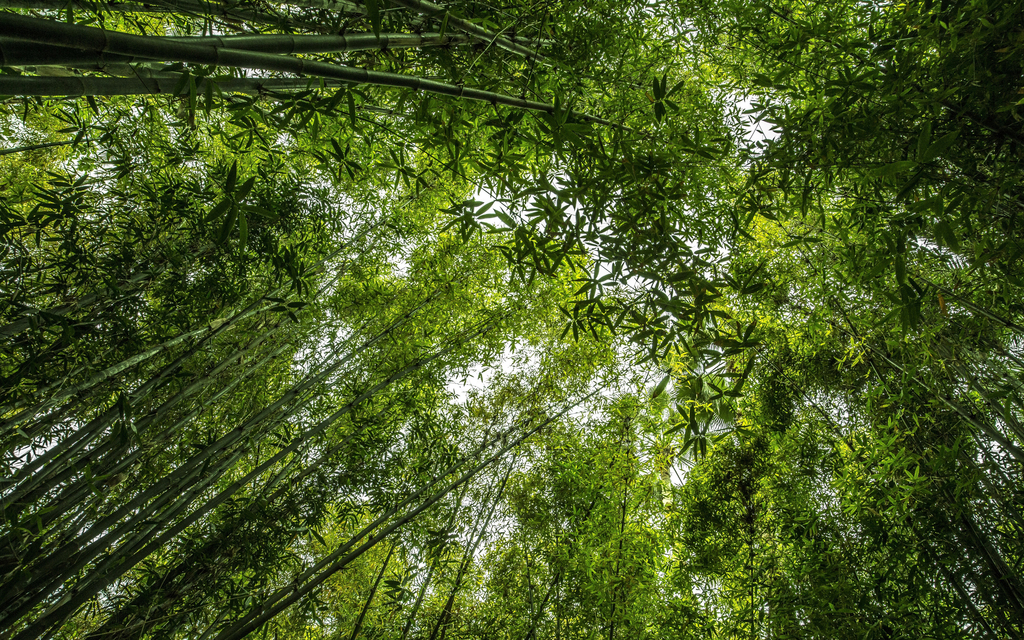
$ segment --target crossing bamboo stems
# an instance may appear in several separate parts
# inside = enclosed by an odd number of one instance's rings
[[[62,46],[72,45],[104,52],[166,60],[290,73],[340,80],[352,83],[417,90],[457,98],[499,104],[530,111],[553,113],[557,112],[556,105],[524,99],[489,91],[444,83],[419,77],[325,63],[279,55],[174,42],[167,39],[141,36],[49,21],[13,14],[5,14],[0,24],[0,35]],[[584,114],[574,114],[580,119],[606,125],[611,123],[601,118]]]
[[[176,525],[158,535],[157,524],[138,529],[136,522],[153,521],[152,513],[167,504],[186,487],[192,487],[159,516],[159,522],[168,522],[182,514],[201,490],[229,468],[248,449],[241,447],[228,456],[229,463],[220,463],[215,471],[202,480],[204,464],[242,438],[251,426],[259,425],[273,413],[298,397],[301,391],[326,378],[356,354],[350,354],[322,372],[300,383],[280,399],[194,456],[158,483],[133,499],[112,515],[100,520],[81,536],[81,540],[92,540],[89,545],[77,553],[71,548],[64,548],[53,553],[37,567],[41,574],[53,576],[45,585],[33,584],[12,588],[15,596],[34,587],[35,595],[23,597],[0,618],[0,626],[7,625],[44,600],[47,592],[57,588],[121,535],[135,529],[130,541],[120,544],[114,556],[110,556],[91,572],[84,583],[74,586],[74,603],[86,600],[128,569],[197,519],[228,499],[244,485],[298,448],[311,434],[322,430],[351,411],[360,403],[395,381],[417,370],[430,361],[444,356],[457,346],[458,342],[425,359],[417,359],[358,396],[241,480],[236,482]],[[379,334],[364,343],[360,351],[388,335],[443,291],[442,287]],[[148,507],[106,533],[104,529],[159,495]],[[71,607],[66,601],[59,608],[49,610],[43,617],[70,615],[78,605]],[[466,339],[480,335],[493,327],[493,322],[485,322],[482,326],[472,331]],[[115,558],[123,558],[131,549],[147,541],[146,545],[127,559],[116,564]],[[73,560],[62,572],[54,571],[70,553]],[[300,403],[291,407],[292,412],[304,404]]]

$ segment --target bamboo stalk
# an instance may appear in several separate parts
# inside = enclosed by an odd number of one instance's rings
[[[382,50],[452,46],[472,42],[468,36],[442,35],[436,33],[416,34],[386,34],[358,33],[350,35],[260,35],[181,37],[152,37],[188,45],[209,46],[274,54],[331,53],[351,51]],[[0,38],[0,66],[76,66],[149,61],[149,58],[103,52],[94,50],[50,45],[30,41]]]
[[[597,389],[586,396],[564,407],[561,412],[544,420],[530,429],[525,429],[534,419],[528,418],[523,421],[523,432],[515,438],[508,438],[520,425],[515,425],[509,429],[485,441],[472,454],[456,462],[430,482],[371,523],[347,542],[301,574],[291,583],[269,596],[259,608],[255,609],[217,636],[217,640],[236,640],[250,633],[298,600],[360,555],[435,503],[456,487],[472,478],[481,470],[524,442],[530,437],[601,391]],[[356,550],[349,551],[358,542],[415,500],[466,464],[468,460],[477,458],[499,441],[504,445],[495,453],[405,515],[368,540]]]
[[[93,540],[98,533],[86,532],[81,539],[92,541],[63,572],[49,580],[48,584],[34,596],[22,599],[16,609],[2,619],[3,624],[18,618],[41,601],[47,592],[59,586],[80,570],[107,545],[124,530],[136,529],[131,539],[119,546],[116,553],[109,556],[73,587],[70,600],[63,599],[34,620],[15,640],[29,637],[63,621],[85,602],[197,520],[225,502],[253,479],[293,452],[310,437],[352,410],[362,401],[431,360],[443,357],[457,345],[453,345],[426,359],[418,359],[364,392],[296,439],[288,446],[232,484],[191,514],[158,535],[154,535],[162,522],[168,522],[182,513],[194,499],[197,494],[227,470],[247,449],[241,448],[229,457],[229,462],[221,463],[217,470],[180,498],[157,519],[142,513],[120,525],[113,531]],[[190,460],[191,469],[186,479],[170,487],[157,502],[165,503],[169,497],[181,491],[181,485],[202,471]],[[52,559],[37,569],[40,575],[51,574],[53,560]],[[194,458],[208,459],[210,449],[218,451],[224,448],[218,443]],[[466,338],[472,339],[492,326],[488,323]],[[153,523],[139,530],[135,524],[137,520]],[[48,623],[46,618],[57,618]],[[61,558],[67,553],[57,553]],[[141,544],[142,548],[132,553]]]
[[[375,596],[379,585],[384,575],[397,543],[393,542],[383,563],[375,581],[372,586],[369,594],[353,628],[350,640],[357,640],[359,633],[362,628],[363,622]]]
[[[158,14],[175,13],[213,16],[264,24],[315,27],[314,25],[294,20],[287,16],[273,15],[239,8],[217,0],[157,0],[137,3],[125,2],[92,2],[86,3],[79,0],[0,0],[0,9],[28,9],[50,11],[62,11],[72,8],[84,11],[134,13],[154,13]]]
[[[278,287],[252,303],[215,328],[184,353],[128,396],[128,406],[132,405],[145,396],[165,379],[172,375],[210,339],[227,330],[240,321],[259,311],[258,306],[264,300],[282,293],[284,287]],[[275,332],[279,325],[275,325],[271,329],[252,340],[247,347],[237,351],[226,358],[205,377],[183,389],[151,414],[144,417],[133,426],[139,438],[148,426],[182,400],[195,393],[208,384],[212,376],[216,376],[236,358],[242,357]],[[65,459],[64,450],[74,443],[70,439],[66,439],[46,453],[19,469],[19,475],[23,475],[59,454]],[[112,422],[118,411],[117,407],[113,407],[100,417],[101,422],[92,421],[86,427],[79,431],[79,435],[83,432],[94,434]],[[0,501],[0,506],[8,504],[12,498],[8,496]],[[95,449],[87,457],[95,457],[101,450]],[[107,440],[107,450],[112,440]],[[75,445],[78,450],[85,445]],[[264,306],[264,311],[270,307]]]
[[[236,5],[231,6],[219,0],[154,0],[150,2],[133,3],[127,2],[92,2],[86,3],[79,0],[0,0],[0,9],[24,9],[48,11],[64,11],[71,9],[100,14],[106,12],[156,14],[177,14],[218,18],[232,26],[241,21],[256,24],[265,24],[277,27],[299,27],[311,30],[321,30],[324,26],[293,18],[287,15],[276,15],[248,9],[241,9]]]
[[[89,77],[54,77],[0,76],[0,95],[71,97],[84,96],[109,96],[160,95],[187,96],[191,92],[187,84],[183,88],[180,80],[181,74],[162,76],[111,78]],[[341,81],[310,78],[242,78],[221,80],[202,78],[196,82],[196,94],[204,94],[209,86],[225,93],[259,94],[266,92],[289,92],[339,86]]]
[[[435,640],[439,631],[443,628],[442,640],[449,624],[456,595],[460,588],[466,571],[486,533],[489,524],[496,508],[503,494],[508,480],[515,463],[515,455],[509,464],[500,484],[490,508],[471,546],[467,546],[455,577],[453,587],[430,635],[429,640]]]
[[[100,371],[82,382],[63,388],[38,404],[25,408],[14,416],[0,423],[0,431],[4,434],[23,423],[31,419],[40,412],[49,409],[63,401],[114,377],[130,368],[143,363],[157,355],[166,351],[191,338],[198,337],[209,331],[209,326],[188,331]],[[58,387],[63,381],[58,381],[37,390],[36,394],[44,394]]]
[[[0,0],[0,9],[27,9],[56,11],[65,10],[71,7],[85,9],[85,5],[78,0]],[[126,3],[120,2],[100,2],[94,3],[101,8],[113,11],[157,13],[163,13],[172,12],[172,9],[148,4]]]
[[[57,46],[22,40],[5,38],[0,38],[0,66],[17,67],[44,65],[53,65],[70,66],[93,63],[123,63],[135,61],[133,57],[78,48]]]
[[[32,314],[23,316],[0,328],[0,338],[7,338],[17,335],[30,327],[33,319],[48,316],[63,316],[78,309],[89,306],[102,299],[106,293],[116,289],[111,288],[101,294],[97,293],[89,294],[74,303],[44,310],[36,310]],[[144,270],[135,274],[125,282],[118,283],[116,291],[123,292],[125,287],[136,286],[146,283],[162,273],[166,267],[167,262],[163,262],[157,269]],[[210,245],[200,248],[197,252],[201,257],[210,249]]]
[[[418,592],[417,597],[403,627],[401,640],[406,640],[420,608],[427,589],[432,580],[436,570],[440,563],[439,556],[435,556],[430,563],[427,575]],[[445,530],[450,530],[453,526],[456,516],[457,516],[469,487],[469,483],[465,483],[457,499],[455,507],[450,516]]]
[[[468,36],[452,35],[442,35],[438,33],[409,34],[397,33],[384,33],[377,35],[370,33],[357,33],[349,35],[251,35],[190,37],[167,38],[179,43],[254,51],[271,54],[329,53],[350,51],[383,50],[429,47],[442,47],[465,44],[472,41]]]
[[[353,560],[434,504],[453,490],[473,477],[482,470],[554,419],[549,419],[513,440],[487,459],[471,468],[460,477],[429,496],[415,508],[386,527],[357,548],[352,549],[357,543],[444,480],[498,441],[500,437],[492,438],[468,456],[456,462],[433,480],[378,518],[333,552],[302,573],[290,585],[278,590],[268,597],[260,607],[255,609],[219,634],[215,640],[237,640],[247,635],[303,597]]]
[[[172,429],[172,431],[175,430],[184,424],[189,420],[199,413],[198,411],[193,411],[195,412],[191,413],[183,419],[179,421]],[[232,384],[225,388],[220,391],[211,398],[208,403],[215,401],[219,397],[225,393],[227,389],[234,387],[234,382]],[[277,352],[274,352],[262,360],[261,361],[257,368],[262,365],[262,362],[269,358],[274,356]],[[229,365],[230,357],[222,363],[222,367],[218,368],[222,370],[228,363]],[[192,386],[184,390],[190,393],[189,389],[193,389],[197,384],[201,384],[203,382],[201,381],[196,383]],[[162,435],[166,438],[171,434],[166,432]],[[151,422],[146,422],[140,426],[145,427]],[[218,330],[226,328],[226,325],[225,325],[218,328]],[[274,407],[274,410],[280,408],[280,403],[279,406]],[[279,349],[279,351],[288,347],[286,346]],[[245,374],[247,375],[253,371],[251,370]],[[277,291],[266,294],[271,295]],[[267,334],[262,337],[265,338]],[[136,452],[139,454],[140,456],[140,452]],[[123,460],[121,466],[123,466]],[[272,333],[272,329],[270,333]],[[167,409],[166,407],[163,409]],[[128,457],[131,458],[133,457]],[[179,470],[180,472],[180,467]]]
[[[126,55],[134,55],[164,60],[282,72],[340,80],[356,84],[368,84],[385,87],[404,88],[458,98],[504,105],[526,110],[553,113],[557,110],[554,105],[484,90],[448,84],[414,76],[375,71],[278,55],[172,42],[165,39],[140,36],[75,25],[71,25],[6,13],[0,23],[0,35],[62,46],[73,46]],[[583,114],[576,114],[579,118],[600,124],[610,124],[607,120]]]
[[[235,388],[269,361],[278,357],[291,346],[286,344],[270,353],[233,380],[210,399],[191,411],[162,433],[157,441],[147,447],[138,447],[127,457],[117,458],[111,453],[112,461],[100,461],[100,468],[97,474],[101,478],[122,474],[151,448],[167,440],[182,427],[212,405],[221,397]],[[46,513],[41,516],[43,525],[47,526],[51,521],[75,507],[82,508],[87,506],[87,498],[93,489],[84,483],[80,482],[66,489],[45,508]],[[44,552],[54,553],[55,544],[40,549],[36,557]],[[74,528],[71,537],[62,541],[64,545],[78,536],[79,528]],[[33,559],[25,557],[26,564]],[[103,466],[105,462],[114,466]]]
[[[118,536],[126,527],[126,522],[110,533],[97,539],[89,540],[85,548],[78,552],[67,555],[60,553],[51,554],[44,562],[32,569],[37,578],[27,584],[5,584],[8,601],[0,616],[0,628],[9,628],[16,621],[45,600],[73,575],[83,568],[107,546],[113,537]],[[166,491],[148,508],[157,509],[178,496],[177,503],[190,502],[194,494],[216,479],[234,460],[229,456],[215,466],[211,474],[183,494],[181,492],[202,474],[200,468],[193,469],[188,476],[166,486]],[[57,603],[39,615],[20,635],[27,637],[38,635],[32,628],[45,629],[49,624],[38,626],[56,611],[63,611],[69,598],[73,598],[72,593],[83,593],[77,589],[58,599]],[[144,521],[152,522],[137,532],[143,536],[148,536],[159,521],[143,517]],[[105,568],[127,551],[122,547],[111,554],[101,566]],[[95,577],[96,567],[86,578]],[[234,459],[241,457],[242,453],[236,453]],[[140,516],[149,516],[144,511]]]
[[[58,472],[50,477],[44,472],[38,473],[11,495],[5,496],[0,506],[14,502],[32,490],[22,501],[28,503],[55,490],[59,483],[93,465],[98,465],[91,473],[97,481],[126,472],[130,466],[144,454],[147,448],[140,446],[125,457],[120,449],[125,445],[116,445],[117,437],[112,433],[106,441],[75,460],[67,459],[74,450],[54,461],[53,465]],[[276,328],[256,338],[251,344],[232,353],[204,377],[183,389],[162,404],[152,413],[146,416],[136,424],[137,437],[142,439],[145,430],[161,416],[183,400],[205,388],[234,360],[245,355],[274,333]],[[82,506],[92,489],[83,482],[65,488],[44,510],[43,525],[47,524],[74,506]],[[290,345],[283,345],[241,373],[227,387],[233,388],[272,359],[277,357]],[[165,441],[187,422],[182,420],[160,434],[160,440]],[[109,424],[118,415],[116,407],[103,414]],[[40,486],[43,480],[47,481],[45,486]],[[209,406],[212,400],[203,406]]]
[[[261,308],[257,307],[266,297],[262,297],[247,307],[231,316],[227,321],[217,326],[206,325],[183,333],[100,371],[83,381],[63,388],[38,404],[28,407],[12,417],[0,423],[0,433],[5,433],[64,400],[94,387],[103,382],[112,378],[129,369],[141,364],[191,338],[204,336],[204,340],[220,333],[236,325],[241,321],[259,312],[268,310],[274,306],[268,303]],[[41,396],[65,384],[65,379],[44,386],[36,390],[35,396]],[[266,295],[272,297],[283,291],[284,287],[280,287]],[[3,407],[8,410],[20,407]],[[75,374],[77,370],[67,377]]]
[[[42,483],[53,471],[51,467],[64,470],[65,476],[78,470],[101,450],[95,449],[74,465],[69,465],[69,458],[86,446],[119,416],[122,408],[115,406],[89,422],[72,437],[65,439],[19,469],[12,480],[19,484],[18,488],[0,499],[0,508],[4,508]],[[126,404],[130,408],[168,377],[176,373],[217,331],[205,336],[128,396]],[[135,431],[140,437],[145,428],[158,416],[168,411],[180,401],[199,390],[199,382],[186,388],[164,403],[153,416],[148,416],[135,425]],[[250,349],[274,332],[276,328],[259,336],[250,347],[238,351],[222,361],[210,375],[215,375],[228,366],[233,359],[245,355]],[[48,467],[37,473],[32,473],[44,463]],[[219,327],[218,331],[230,324],[231,320]],[[46,488],[44,492],[52,489],[52,485]]]
[[[204,449],[163,479],[157,486],[151,487],[109,516],[94,524],[78,538],[53,554],[36,569],[39,575],[50,574],[58,562],[75,552],[72,547],[89,540],[87,547],[73,556],[75,561],[34,596],[21,600],[13,610],[8,610],[0,621],[0,625],[15,620],[43,600],[46,590],[58,587],[122,534],[136,528],[136,522],[150,521],[152,509],[160,507],[197,479],[207,461],[241,439],[251,427],[258,425],[278,409],[298,397],[301,392],[327,377],[356,354],[350,354],[322,372],[309,377],[272,404]],[[225,501],[253,478],[296,449],[312,433],[324,429],[381,389],[421,367],[427,362],[442,357],[458,346],[454,344],[426,359],[418,359],[361,394],[325,419],[270,460],[234,483],[181,522],[157,537],[153,537],[153,527],[145,527],[132,537],[139,542],[122,544],[117,555],[123,555],[125,546],[133,547],[142,542],[149,541],[143,550],[133,555],[131,562],[106,572],[105,580],[86,579],[93,586],[75,585],[76,601],[85,593],[96,593],[189,524]],[[356,353],[377,342],[410,319],[415,312],[421,309],[440,292],[436,291],[423,302],[405,314],[381,333],[367,341]],[[185,510],[195,493],[194,489],[176,502],[162,518],[166,521]],[[104,534],[105,529],[133,511],[134,516]],[[210,475],[203,483],[207,485],[227,469],[221,465],[218,473]],[[475,330],[467,339],[471,339],[488,329],[492,324],[486,323],[482,329]],[[145,502],[162,493],[145,511],[138,511]],[[309,403],[310,398],[291,407],[292,413]],[[12,596],[32,587],[27,585],[21,589],[11,586]],[[52,611],[62,611],[61,615],[69,615],[73,610],[62,606]],[[109,557],[102,565],[108,567],[112,561]],[[94,579],[98,566],[90,574]],[[235,455],[241,455],[245,448],[241,448]]]
[[[243,17],[248,14],[262,22],[272,21],[272,16],[248,13],[244,14],[220,2],[183,2],[176,0],[175,4],[179,5],[113,2],[98,2],[101,10],[116,12],[152,13],[174,13],[182,10],[219,15]],[[341,13],[353,16],[365,16],[367,12],[364,6],[343,0],[288,0],[275,3],[286,6],[328,11],[334,13]],[[79,0],[0,0],[0,9],[13,9],[64,10],[71,7],[88,10],[92,7],[87,6]],[[524,46],[549,46],[553,44],[552,40],[523,38],[512,35],[502,35],[501,39]],[[445,10],[437,5],[416,12],[436,17],[442,15]],[[490,41],[496,34],[482,29],[483,34],[475,34],[477,40]],[[460,24],[467,21],[449,16],[449,24],[461,29]],[[469,27],[476,27],[471,22]]]
[[[184,585],[203,577],[193,569],[206,565],[204,558],[217,553],[218,540],[214,539],[206,544],[203,549],[178,562],[173,569],[163,574],[157,584],[162,585],[174,585],[173,589],[179,589]],[[160,593],[158,589],[155,593],[151,591],[136,596],[130,604],[118,608],[117,612],[106,621],[101,628],[91,633],[89,637],[93,640],[116,638],[117,629],[129,629],[138,624],[144,624],[145,620],[134,623],[130,621],[133,614],[125,612],[138,611]],[[298,482],[310,473],[315,465],[321,463],[323,459],[336,452],[340,447],[336,445],[313,465],[305,467],[302,472],[289,479],[291,484]],[[273,503],[284,495],[283,487],[266,498],[268,502]],[[169,598],[165,598],[153,606],[159,609],[169,607],[174,602]],[[387,407],[366,421],[372,420],[386,411]],[[147,616],[152,615],[152,607],[147,609]],[[347,444],[354,433],[344,439]],[[366,427],[360,427],[357,431],[361,431]],[[177,581],[181,575],[181,584]]]

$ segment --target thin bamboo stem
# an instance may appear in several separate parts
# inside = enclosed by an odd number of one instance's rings
[[[475,537],[475,541],[466,548],[447,601],[430,635],[429,640],[435,640],[439,631],[443,629],[441,636],[443,640],[448,625],[451,617],[455,598],[461,586],[466,571],[486,533],[487,528],[500,501],[515,463],[515,456],[509,464],[496,493],[489,510]]]
[[[474,36],[485,42],[493,43],[495,46],[539,62],[543,62],[547,59],[542,55],[521,45],[516,44],[501,34],[493,32],[461,18],[451,15],[448,10],[427,0],[394,0],[395,3],[429,17],[438,18],[446,16],[449,25],[466,33]]]
[[[357,640],[367,613],[376,594],[379,585],[385,574],[385,572],[397,544],[393,542],[377,576],[372,586],[369,594],[353,628],[350,640]]]
[[[68,139],[70,140],[41,143],[4,149],[0,149],[0,156],[55,147],[74,145],[79,140],[73,139]]]
[[[465,472],[462,476],[428,497],[421,504],[374,535],[356,549],[352,549],[354,545],[396,515],[400,511],[466,464],[469,460],[478,456],[491,445],[498,442],[498,438],[490,440],[472,454],[457,462],[440,474],[438,478],[417,491],[371,523],[358,534],[296,578],[291,585],[277,591],[268,598],[260,608],[255,609],[217,636],[217,640],[237,640],[247,635],[307,594],[364,552],[417,516],[460,485],[466,482],[482,470],[550,422],[551,418],[509,443],[487,459]]]

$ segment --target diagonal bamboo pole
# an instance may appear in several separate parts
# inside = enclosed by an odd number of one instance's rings
[[[406,49],[411,48],[442,47],[466,44],[472,41],[468,36],[442,35],[437,33],[409,34],[392,33],[388,34],[357,33],[350,35],[296,35],[280,34],[229,36],[174,37],[153,36],[157,38],[188,45],[209,46],[274,54],[336,53],[353,51]],[[0,42],[0,66],[78,66],[96,64],[125,63],[149,61],[149,58],[102,52],[88,49],[57,46],[23,40],[2,38]]]
[[[60,561],[53,557],[37,570],[47,582],[42,588],[36,587],[35,595],[25,595],[6,611],[1,624],[8,626],[40,603],[85,566],[116,536],[134,529],[131,539],[105,558],[53,605],[34,619],[14,640],[25,640],[63,622],[82,605],[189,526],[229,499],[244,486],[292,453],[310,437],[326,428],[382,389],[416,371],[431,361],[441,358],[461,343],[484,334],[495,326],[493,322],[486,322],[463,339],[425,358],[417,359],[365,391],[296,439],[288,446],[232,484],[191,514],[159,534],[162,525],[181,515],[198,494],[228,470],[247,450],[244,446],[231,454],[211,473],[176,501],[156,519],[144,512],[119,525],[114,531],[95,538],[100,532],[83,534],[82,538],[91,541],[84,551],[74,556],[74,562],[59,573],[51,570],[53,563]],[[196,466],[195,459],[209,460],[209,450],[225,448],[219,442],[182,467],[189,467],[187,476],[170,487],[158,501],[162,505],[202,474],[206,467]],[[62,558],[67,554],[59,552],[53,555]]]
[[[356,33],[349,35],[289,35],[285,34],[185,37],[167,38],[181,43],[280,54],[329,53],[351,51],[382,50],[434,47],[442,47],[465,44],[472,41],[468,36],[456,35],[442,35],[438,33],[409,34],[399,33],[384,33],[377,35],[370,33]]]
[[[424,597],[436,571],[441,563],[441,554],[437,553],[432,559],[428,553],[429,568],[426,576],[418,591],[416,599],[403,627],[400,640],[406,640],[422,604]],[[456,518],[462,507],[463,502],[469,487],[468,483],[463,485],[463,489],[459,494],[454,508],[451,514],[444,530],[448,531],[452,529]]]
[[[265,602],[218,635],[216,640],[237,640],[251,633],[324,582],[329,577],[346,566],[353,560],[410,521],[459,486],[471,479],[478,473],[545,426],[555,418],[549,418],[511,441],[495,453],[471,468],[454,481],[432,494],[426,493],[500,441],[500,436],[488,440],[468,456],[456,462],[430,482],[371,523],[347,542],[297,577],[292,583],[269,596]],[[357,548],[352,549],[361,540],[369,535],[424,495],[428,496],[423,502],[406,514],[385,527]]]
[[[361,610],[350,636],[350,640],[357,640],[367,613],[373,601],[380,583],[384,576],[387,567],[394,551],[397,546],[397,542],[393,542],[383,563],[377,577],[372,586],[368,596]]]
[[[478,548],[487,532],[487,528],[502,497],[511,473],[515,465],[516,458],[514,454],[512,460],[508,466],[492,502],[490,508],[479,529],[471,546],[467,546],[455,577],[454,583],[444,607],[436,622],[428,640],[436,640],[439,630],[443,639],[450,623],[456,596],[461,587],[466,572]]]
[[[0,76],[0,95],[55,97],[153,95],[189,96],[191,89],[180,81],[182,74],[149,74],[132,77],[115,78],[82,76],[66,77]],[[336,87],[345,83],[337,80],[326,80],[314,78],[237,78],[219,79],[201,78],[196,81],[196,92],[200,95],[205,94],[208,87],[223,93],[236,93],[255,94],[312,90],[324,87]]]
[[[159,521],[150,526],[153,511],[162,507],[186,488],[199,481],[199,488],[190,490],[162,513],[159,522],[169,522],[187,508],[202,489],[226,471],[231,465],[220,464],[217,471],[200,480],[209,464],[224,452],[232,462],[247,451],[246,447],[235,448],[236,454],[227,450],[280,408],[292,402],[288,413],[293,413],[312,401],[312,396],[294,403],[304,390],[325,379],[342,365],[401,326],[447,287],[441,287],[383,331],[322,372],[309,377],[272,404],[204,449],[163,479],[159,485],[152,487],[122,506],[119,510],[95,523],[80,536],[32,569],[40,578],[29,584],[8,585],[9,595],[15,596],[27,591],[35,592],[13,601],[0,618],[0,625],[8,626],[41,602],[122,535],[130,534],[132,542],[124,543],[72,589],[71,602],[81,602],[96,593],[197,519],[225,501],[254,478],[294,451],[313,434],[321,431],[351,411],[362,402],[387,386],[446,354],[463,342],[487,332],[495,325],[493,321],[485,322],[461,340],[430,356],[415,360],[362,393],[298,438],[271,459],[251,472],[170,529],[154,536]],[[37,619],[37,623],[49,617],[69,616],[77,606],[71,607],[64,598]],[[122,561],[125,554],[145,543],[144,548]],[[106,529],[130,514],[136,514],[105,533]],[[141,506],[157,495],[157,499],[142,511]],[[88,542],[84,549],[75,549]]]
[[[20,484],[0,501],[0,509],[10,504],[28,504],[58,489],[59,484],[89,468],[95,481],[100,481],[124,472],[147,451],[148,446],[137,446],[128,456],[123,455],[126,444],[119,443],[120,438],[111,432],[105,441],[77,458],[72,457],[84,448],[94,437],[86,439],[65,450],[42,470],[20,480]],[[236,359],[246,355],[277,331],[276,327],[259,336],[248,345],[233,352],[202,378],[181,390],[135,424],[136,437],[141,440],[146,429],[180,402],[209,386],[215,377]],[[79,481],[66,487],[43,509],[42,522],[45,526],[73,507],[82,508],[93,489],[88,483]],[[117,418],[120,409],[113,407],[96,419],[90,435],[95,436]],[[286,343],[237,376],[242,379],[251,375],[261,366],[282,353],[289,347]],[[166,440],[183,424],[179,422],[173,429],[169,428],[160,432],[160,440]]]
[[[196,581],[203,579],[205,568],[210,565],[210,558],[219,558],[219,538],[214,538],[206,543],[200,550],[177,562],[174,568],[163,574],[150,590],[136,596],[130,603],[121,606],[104,622],[102,627],[89,634],[89,640],[116,640],[135,636],[132,629],[145,624],[147,616],[158,615],[174,605],[175,599],[160,593],[164,588],[176,593],[186,589],[188,585],[198,585]],[[357,435],[394,405],[390,401],[387,406],[365,420],[340,443],[331,447],[329,451],[295,475],[287,478],[290,486],[303,479]],[[272,503],[286,495],[286,487],[281,487],[265,499]],[[456,505],[456,511],[460,508],[468,484],[464,486]],[[273,481],[263,488],[261,494],[274,485]],[[454,523],[454,511],[447,527]],[[204,570],[195,570],[202,566]]]

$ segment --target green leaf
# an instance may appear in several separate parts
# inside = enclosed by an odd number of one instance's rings
[[[320,533],[314,528],[310,526],[308,533],[312,536],[322,545],[326,546],[327,543]]]
[[[231,206],[228,213],[223,222],[219,233],[217,237],[217,244],[224,244],[227,240],[232,229],[234,228],[237,215],[237,209],[235,206]]]
[[[943,136],[930,145],[920,158],[921,162],[928,162],[939,157],[943,153],[954,143],[959,134],[959,129]]]
[[[908,170],[914,168],[917,164],[917,162],[912,160],[903,160],[895,162],[876,168],[873,172],[873,174],[879,177],[888,177]]]
[[[213,104],[213,95],[216,84],[212,79],[206,78],[204,82],[204,97],[203,106],[205,114],[209,116],[211,112]]]
[[[366,0],[365,4],[367,12],[367,15],[371,23],[372,29],[374,34],[379,37],[381,30],[381,24],[380,7],[377,0]]]
[[[752,371],[755,360],[755,356],[751,355],[748,360],[743,372],[739,380],[735,386],[734,391],[738,394],[742,392],[742,389]]]
[[[923,161],[922,159],[926,150],[931,142],[932,124],[930,120],[925,122],[919,135],[917,143],[917,151],[916,155],[919,161]]]
[[[226,193],[231,194],[234,190],[237,178],[237,160],[235,160],[228,172],[224,189]]]
[[[957,252],[960,248],[958,239],[954,231],[948,222],[944,220],[940,220],[934,227],[935,240]]]
[[[233,195],[236,202],[244,200],[252,189],[255,183],[255,177],[251,177],[244,182]]]
[[[515,228],[517,225],[514,219],[513,219],[507,214],[503,212],[495,212],[495,214],[507,227],[511,228]]]
[[[908,197],[921,179],[924,173],[924,169],[919,169],[904,185],[896,195],[896,201],[902,201]]]
[[[658,398],[665,390],[671,378],[671,374],[667,373],[662,379],[652,392],[651,397],[654,398]]]
[[[215,220],[225,213],[232,204],[232,200],[229,198],[225,198],[220,202],[214,206],[204,219],[204,222],[211,222]]]

